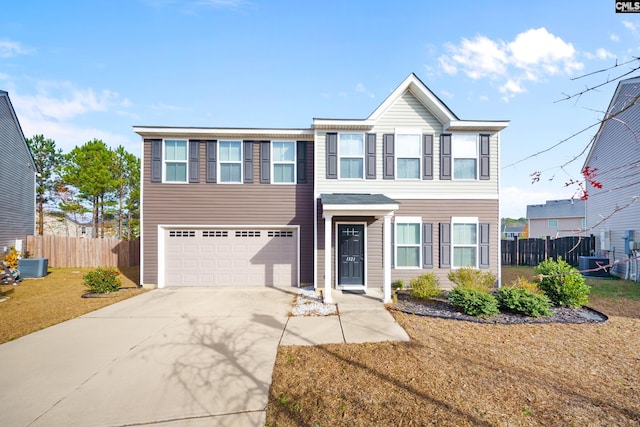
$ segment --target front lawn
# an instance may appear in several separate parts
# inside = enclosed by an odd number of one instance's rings
[[[410,342],[326,345],[311,347],[280,346],[274,371],[267,414],[267,426],[433,425],[446,426],[640,425],[640,352],[640,299],[633,299],[633,289],[640,284],[610,279],[589,279],[589,285],[596,289],[588,305],[609,315],[609,321],[599,324],[490,325],[410,315],[393,311],[393,315],[412,337]],[[533,268],[505,267],[502,274],[504,284],[518,276],[533,277]]]
[[[6,285],[0,285],[0,299],[9,298],[0,303],[0,344],[47,327],[82,315],[103,307],[144,292],[136,287],[139,282],[139,267],[120,268],[122,285],[121,290],[104,298],[84,298],[80,297],[89,290],[83,285],[82,276],[93,269],[89,268],[49,268],[47,276],[42,278],[24,279],[18,286]]]

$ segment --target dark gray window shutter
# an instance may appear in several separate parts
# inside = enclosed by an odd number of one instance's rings
[[[206,183],[217,183],[217,142],[214,140],[206,142]]]
[[[260,184],[270,184],[270,141],[260,141]]]
[[[423,173],[422,180],[433,180],[433,135],[423,135]]]
[[[422,242],[423,264],[422,268],[427,269],[433,269],[433,223],[422,223]]]
[[[391,238],[391,243],[390,241],[391,248],[390,253],[391,251],[391,257],[390,264],[391,268],[395,268],[395,223],[391,221],[391,230],[390,234]]]
[[[480,223],[480,234],[479,261],[479,267],[485,269],[490,267],[490,223]]]
[[[199,158],[199,151],[200,145],[199,141],[195,140],[189,140],[189,160],[188,169],[189,179],[189,183],[200,183]]]
[[[451,268],[451,223],[440,223],[440,264],[440,268]]]
[[[444,134],[440,136],[440,180],[452,180],[452,153],[451,134]]]
[[[337,179],[338,175],[337,165],[338,161],[338,156],[337,152],[338,150],[337,133],[326,133],[326,179]]]
[[[162,140],[150,140],[151,144],[151,172],[150,181],[155,183],[156,182],[162,182]]]
[[[376,133],[367,133],[365,145],[366,145],[366,179],[376,179]]]
[[[394,179],[395,175],[394,142],[394,134],[383,134],[383,179]]]
[[[297,141],[296,153],[297,157],[297,183],[302,184],[308,182],[306,177],[307,173],[306,169],[307,163],[307,141]]]
[[[479,175],[480,180],[490,180],[490,135],[486,134],[480,134],[480,154],[479,158],[480,168],[480,177]]]
[[[244,183],[254,183],[253,162],[253,141],[243,141],[243,167]]]

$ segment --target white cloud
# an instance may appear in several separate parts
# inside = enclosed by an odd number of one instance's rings
[[[634,35],[638,35],[638,27],[634,22],[628,21],[622,21],[623,26],[627,29]]]
[[[585,52],[585,57],[588,59],[600,59],[604,60],[606,59],[615,58],[616,56],[612,53],[603,48],[598,48],[595,53],[587,52]]]
[[[620,37],[617,35],[613,33],[611,33],[609,37],[610,40],[616,42],[620,41]]]
[[[445,98],[450,99],[454,98],[454,94],[446,90],[440,90],[440,94]]]
[[[448,74],[454,74],[459,71],[463,72],[470,78],[475,80],[483,78],[487,78],[505,82],[498,86],[504,100],[508,100],[517,94],[526,91],[525,82],[535,82],[556,74],[562,73],[571,74],[583,68],[583,64],[577,60],[577,53],[573,45],[550,33],[543,27],[536,29],[530,29],[516,35],[513,41],[509,42],[498,40],[493,40],[481,35],[477,36],[472,40],[463,38],[459,45],[448,43],[444,45],[447,53],[438,58],[441,69]]]
[[[32,51],[25,47],[19,42],[4,40],[0,40],[0,58],[5,58],[20,55],[24,55],[28,54]]]
[[[359,93],[363,93],[364,94],[370,98],[374,98],[376,96],[375,95],[367,90],[363,84],[359,83],[357,83],[355,87],[355,91]]]

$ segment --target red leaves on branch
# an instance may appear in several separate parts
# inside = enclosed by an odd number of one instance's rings
[[[598,189],[602,189],[603,187],[602,183],[596,179],[598,168],[592,168],[588,165],[583,169],[582,174],[584,179],[583,181],[579,181],[572,179],[565,183],[565,186],[577,185],[579,190],[581,200],[588,200],[589,196],[589,192],[586,187],[585,183],[587,183],[594,188]]]

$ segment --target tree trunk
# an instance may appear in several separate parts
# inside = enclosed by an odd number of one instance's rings
[[[99,209],[99,196],[93,196],[93,212],[94,234],[94,238],[98,238],[99,220],[99,215],[98,217]]]
[[[43,205],[42,196],[38,201],[38,235],[43,235],[44,222],[44,218]]]

